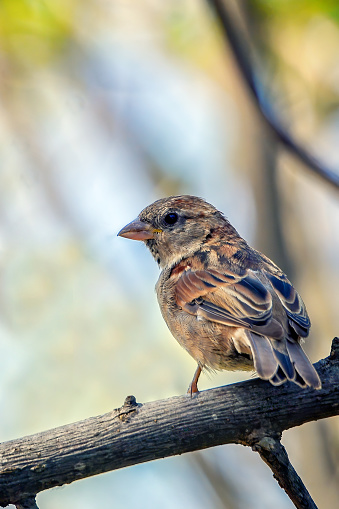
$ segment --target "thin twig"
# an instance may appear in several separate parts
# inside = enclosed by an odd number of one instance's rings
[[[244,35],[237,26],[237,23],[231,13],[229,3],[222,0],[207,0],[213,7],[217,15],[223,30],[224,35],[227,40],[232,51],[244,80],[254,100],[254,103],[262,117],[283,146],[300,161],[320,177],[337,189],[339,188],[339,174],[321,163],[303,147],[296,142],[293,137],[281,123],[272,105],[263,93],[263,88],[258,77],[255,72],[250,57],[250,49],[249,45],[245,43]]]

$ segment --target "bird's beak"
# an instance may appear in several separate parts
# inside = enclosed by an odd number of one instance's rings
[[[156,229],[147,223],[139,220],[140,219],[136,219],[131,222],[119,231],[117,235],[123,237],[134,240],[138,240],[142,241],[154,238],[154,233],[161,231]]]

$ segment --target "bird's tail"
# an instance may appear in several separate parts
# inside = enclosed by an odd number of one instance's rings
[[[248,337],[251,347],[254,365],[259,377],[265,380],[269,380],[273,385],[279,385],[289,380],[304,388],[309,386],[315,389],[321,389],[321,381],[318,374],[300,345],[296,340],[287,338],[286,341],[270,339],[252,332],[248,332]]]

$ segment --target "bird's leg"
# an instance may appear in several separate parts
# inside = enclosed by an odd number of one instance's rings
[[[198,364],[197,368],[194,374],[192,381],[189,386],[187,393],[191,395],[192,398],[192,395],[199,392],[198,389],[197,385],[199,377],[202,371],[200,364]]]

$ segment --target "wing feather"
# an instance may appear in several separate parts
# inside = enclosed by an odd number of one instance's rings
[[[205,270],[193,271],[189,268],[180,274],[180,276],[176,284],[176,301],[178,305],[190,313],[225,325],[243,327],[264,334],[270,335],[278,339],[284,336],[283,327],[272,316],[272,297],[269,291],[256,276],[255,274],[249,271],[244,271],[239,275],[229,272],[222,274],[214,270]]]
[[[300,296],[284,274],[280,274],[279,276],[265,272],[265,274],[271,283],[275,292],[276,293],[285,309],[286,313],[289,318],[289,324],[297,335],[303,337],[307,337],[308,335],[311,324],[304,304]]]
[[[308,385],[317,389],[321,388],[321,382],[316,371],[299,344],[299,337],[307,337],[310,323],[303,301],[284,274],[273,275],[265,271],[264,274],[272,285],[272,289],[263,283],[264,279],[251,270],[240,270],[238,274],[226,269],[222,274],[215,270],[193,270],[188,265],[184,268],[180,267],[177,273],[175,300],[178,305],[187,312],[201,318],[233,327],[243,328],[252,352],[254,365],[259,376],[275,385],[279,385],[288,379],[303,387]]]

